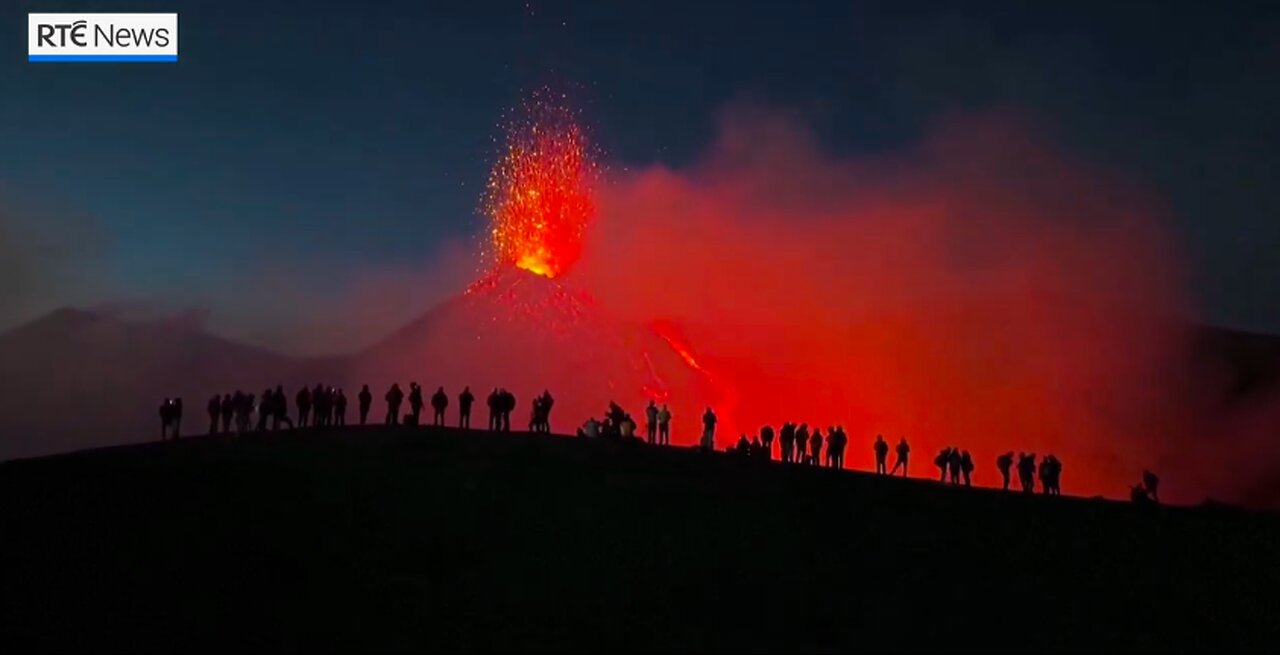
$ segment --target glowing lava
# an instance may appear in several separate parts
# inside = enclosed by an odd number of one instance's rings
[[[589,141],[574,114],[563,102],[564,98],[544,90],[533,93],[518,116],[507,125],[505,149],[491,171],[482,209],[491,221],[490,260],[493,265],[512,264],[521,269],[549,278],[554,278],[566,272],[581,256],[584,232],[595,215],[594,187],[598,176],[598,167]]]

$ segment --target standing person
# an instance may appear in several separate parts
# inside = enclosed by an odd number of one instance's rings
[[[261,401],[256,432],[267,432],[269,420],[275,415],[274,406],[274,393],[268,386],[261,395]]]
[[[822,449],[824,439],[819,426],[815,426],[809,439],[810,453],[809,464],[816,466],[820,466]]]
[[[975,467],[969,451],[963,450],[961,456],[961,470],[963,475],[964,485],[967,487],[971,487],[971,477]]]
[[[359,415],[359,422],[362,426],[366,424],[372,401],[372,394],[367,384],[364,384],[358,395]]]
[[[498,388],[495,387],[487,399],[487,404],[489,411],[489,431],[498,431],[501,425],[500,418],[500,413],[501,395]]]
[[[874,451],[876,463],[875,473],[879,474],[887,474],[887,455],[889,450],[889,446],[881,434],[877,434],[874,446]]]
[[[796,429],[794,436],[794,445],[795,449],[794,460],[796,464],[804,464],[808,462],[809,432],[807,423],[801,423]]]
[[[672,415],[667,404],[664,404],[658,415],[659,441],[659,445],[669,445],[670,429],[670,423]]]
[[[170,398],[164,398],[159,408],[159,416],[162,424],[161,435],[162,442],[168,437],[170,428],[172,423],[172,407]]]
[[[905,437],[902,437],[896,448],[896,460],[895,465],[889,475],[895,474],[900,466],[903,472],[903,478],[907,477],[908,460],[910,451],[910,447]]]
[[[221,408],[221,396],[215,393],[207,404],[207,411],[210,421],[208,434],[211,436],[215,435],[217,431]]]
[[[221,405],[222,433],[226,434],[230,432],[230,426],[232,417],[234,413],[234,402],[231,394],[223,394]]]
[[[782,462],[793,462],[794,445],[796,436],[796,427],[793,423],[785,422],[781,428],[779,437]]]
[[[1142,487],[1153,502],[1159,503],[1158,491],[1159,483],[1159,477],[1153,472],[1144,469],[1142,477]]]
[[[950,477],[950,483],[953,485],[959,485],[961,480],[962,462],[961,450],[953,446],[949,451],[949,455],[947,465]]]
[[[503,388],[500,393],[500,420],[501,424],[500,429],[504,432],[510,432],[510,418],[511,412],[515,409],[517,402],[513,393]]]
[[[646,421],[647,443],[653,445],[657,443],[657,433],[658,415],[659,411],[654,400],[651,399],[645,410]]]
[[[1011,470],[1013,466],[1014,454],[1011,450],[997,457],[997,467],[1002,477],[1002,490],[1008,491],[1010,483]]]
[[[460,413],[459,428],[470,429],[470,421],[471,409],[475,399],[468,385],[459,396],[459,409]]]
[[[421,388],[416,381],[410,382],[410,389],[408,397],[410,413],[405,423],[416,426],[420,425],[420,419],[421,411],[424,406],[424,400],[422,395]]]
[[[310,391],[305,384],[298,392],[295,398],[295,402],[298,408],[298,427],[303,428],[307,427],[312,401]]]
[[[396,382],[392,386],[385,395],[387,410],[385,422],[386,426],[398,426],[400,422],[400,407],[405,395]]]
[[[432,397],[431,401],[434,412],[433,419],[433,426],[439,426],[443,427],[445,424],[445,412],[448,405],[449,399],[441,385]]]
[[[347,399],[343,390],[338,388],[334,403],[335,414],[336,420],[336,424],[340,426],[346,426],[345,419],[347,404]]]
[[[282,423],[288,424],[289,428],[293,430],[294,426],[288,415],[287,398],[282,385],[278,385],[272,395],[273,413],[273,430],[279,430]]]
[[[703,448],[709,452],[714,450],[714,435],[717,422],[717,417],[710,406],[707,406],[702,419],[704,427],[702,442]]]
[[[763,452],[767,460],[772,460],[772,448],[775,436],[773,427],[769,425],[764,425],[761,430],[761,439]]]
[[[1019,479],[1024,493],[1033,493],[1034,489],[1036,466],[1034,453],[1021,453],[1019,458],[1018,467]]]
[[[172,402],[172,412],[171,416],[172,422],[172,438],[176,440],[180,437],[181,424],[183,412],[183,402],[181,397],[175,397]]]

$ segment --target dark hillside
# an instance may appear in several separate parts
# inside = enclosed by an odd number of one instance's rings
[[[1070,498],[1050,499],[744,461],[688,451],[550,437],[371,428],[330,433],[189,441],[112,449],[0,464],[0,504],[3,520],[3,640],[10,646],[57,650],[358,650],[614,648],[629,650],[1008,650],[1189,649],[1277,646],[1278,522],[1274,515],[1203,509],[1141,509],[1126,504]]]

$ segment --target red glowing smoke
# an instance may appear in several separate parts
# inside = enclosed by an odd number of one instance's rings
[[[1168,432],[1183,429],[1175,393],[1180,334],[1168,319],[1182,308],[1177,261],[1144,196],[1070,162],[1028,136],[1032,132],[1004,115],[944,125],[918,146],[896,154],[849,160],[828,156],[803,128],[773,114],[730,115],[710,156],[685,170],[648,169],[614,177],[592,198],[588,159],[571,122],[544,131],[535,124],[517,130],[513,143],[538,145],[511,149],[496,167],[487,205],[494,224],[494,268],[462,298],[391,341],[373,370],[390,380],[421,374],[453,387],[505,386],[516,391],[522,406],[544,387],[556,392],[555,429],[568,432],[615,399],[639,418],[647,400],[671,403],[674,444],[696,443],[703,406],[714,406],[720,418],[719,445],[783,420],[845,427],[851,438],[848,466],[870,468],[873,437],[908,438],[913,446],[913,475],[928,475],[933,452],[951,444],[973,452],[979,483],[995,484],[994,459],[1006,450],[1056,454],[1065,462],[1064,483],[1070,493],[1121,495],[1146,463],[1160,460]]]

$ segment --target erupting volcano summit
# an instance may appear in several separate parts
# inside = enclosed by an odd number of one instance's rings
[[[563,103],[564,97],[542,90],[532,94],[519,113],[505,126],[506,138],[505,150],[491,171],[482,209],[492,222],[489,258],[491,265],[509,264],[552,279],[567,271],[581,256],[584,231],[597,212],[593,193],[598,177],[598,167],[591,144],[572,111]]]

